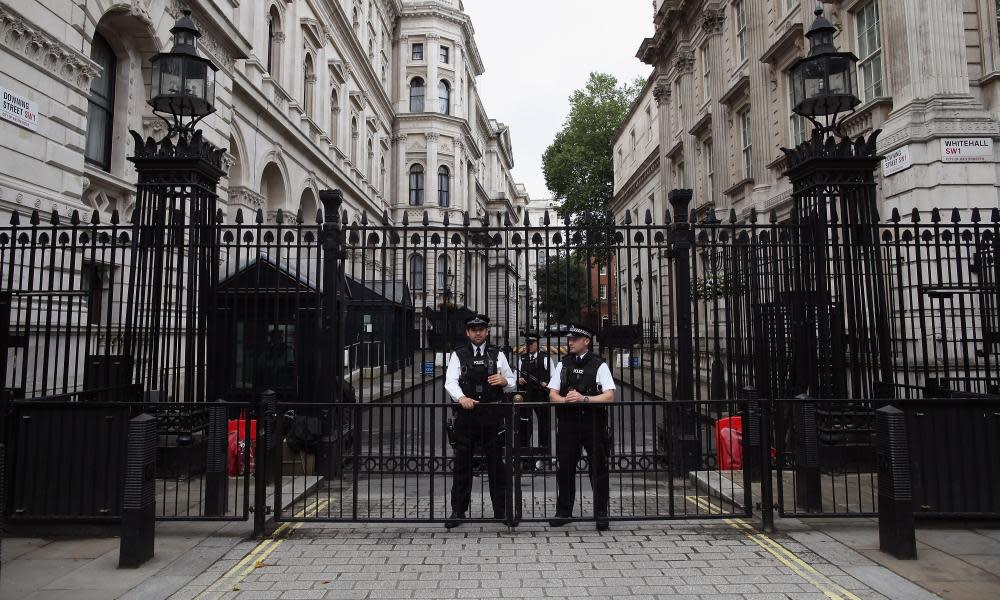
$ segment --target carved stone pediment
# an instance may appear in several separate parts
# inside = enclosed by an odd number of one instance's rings
[[[305,17],[300,19],[300,22],[307,44],[311,45],[313,49],[320,49],[324,44],[325,37],[318,21],[312,18]]]

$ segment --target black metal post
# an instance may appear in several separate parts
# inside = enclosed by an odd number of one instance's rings
[[[797,506],[811,513],[822,512],[821,481],[820,477],[818,428],[816,403],[806,394],[801,394],[796,399],[793,409],[793,425],[794,429],[796,466],[795,473],[795,493]]]
[[[323,209],[323,222],[320,237],[322,252],[322,288],[320,322],[320,375],[318,400],[335,403],[322,426],[323,433],[320,443],[316,464],[317,473],[330,477],[337,477],[341,473],[344,430],[344,417],[347,413],[345,407],[338,405],[344,402],[344,348],[343,331],[346,308],[343,298],[343,287],[345,276],[345,255],[344,233],[341,222],[341,209],[344,197],[340,190],[321,190],[319,196]]]
[[[774,506],[770,446],[771,448],[773,407],[771,398],[765,398],[760,401],[760,434],[761,440],[759,460],[761,472],[761,510],[762,528],[764,532],[769,533],[774,532]],[[753,397],[756,397],[756,391],[751,388]]]
[[[263,538],[266,534],[266,524],[268,509],[266,501],[266,491],[268,472],[266,450],[269,442],[266,422],[268,418],[268,394],[275,394],[270,389],[257,398],[256,411],[257,425],[254,443],[254,476],[255,492],[253,537]]]
[[[762,444],[761,433],[761,404],[756,390],[749,386],[742,389],[740,393],[745,409],[743,423],[743,463],[745,488],[749,490],[750,484],[761,481],[761,448]]]
[[[880,549],[898,559],[917,559],[909,453],[904,412],[892,406],[885,406],[876,411],[878,478],[879,536]]]
[[[208,408],[209,415],[206,436],[206,501],[205,515],[216,517],[225,515],[227,511],[229,486],[227,470],[228,446],[228,412],[225,402],[219,400]]]
[[[690,403],[695,399],[694,388],[694,357],[692,320],[693,300],[691,285],[691,250],[694,239],[693,227],[689,219],[688,210],[693,194],[691,189],[676,189],[669,192],[668,199],[673,209],[674,219],[668,230],[669,241],[674,263],[674,300],[673,313],[676,335],[676,369],[673,375],[673,400],[687,403],[673,406],[667,417],[674,421],[669,442],[671,447],[670,460],[676,471],[685,472],[702,467],[694,408]]]
[[[119,561],[119,568],[137,568],[153,557],[154,549],[155,519],[155,467],[156,445],[156,418],[149,414],[142,414],[128,421],[127,451]]]

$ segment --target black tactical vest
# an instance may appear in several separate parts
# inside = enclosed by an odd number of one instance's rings
[[[472,346],[468,344],[456,348],[455,353],[459,360],[461,372],[459,379],[459,384],[464,395],[480,402],[497,402],[503,400],[503,388],[489,385],[487,381],[489,375],[499,373],[498,366],[499,348],[495,346],[484,346],[483,356],[476,359]]]
[[[522,364],[525,371],[544,384],[547,384],[550,378],[545,354],[538,352],[534,360],[529,360],[526,354]]]
[[[597,381],[597,374],[601,365],[605,363],[604,359],[589,351],[581,360],[571,354],[562,359],[562,368],[560,374],[560,388],[559,393],[563,396],[567,395],[570,389],[575,389],[578,393],[588,396],[596,395],[602,392]]]

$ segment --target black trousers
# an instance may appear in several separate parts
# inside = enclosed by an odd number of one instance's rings
[[[594,509],[596,515],[607,515],[609,500],[609,488],[607,414],[600,408],[583,411],[570,415],[558,415],[556,441],[558,463],[557,478],[557,515],[566,516],[571,515],[575,501],[575,484],[576,466],[581,454],[581,450],[585,450],[588,457],[589,467],[589,474],[594,496]]]
[[[519,428],[519,435],[521,450],[533,447],[532,440],[533,420],[538,423],[538,445],[543,456],[549,456],[551,452],[551,408],[547,406],[519,407],[516,412]],[[548,394],[536,392],[529,392],[526,396],[527,402],[548,402]],[[521,457],[527,456],[522,451]]]
[[[471,411],[458,408],[455,422],[454,473],[451,496],[452,510],[459,513],[466,513],[470,507],[473,475],[473,460],[474,452],[477,447],[482,448],[486,459],[489,490],[495,518],[504,518],[507,513],[507,473],[503,458],[506,432],[505,423],[500,407],[479,405]]]

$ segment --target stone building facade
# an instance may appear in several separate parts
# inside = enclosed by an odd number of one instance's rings
[[[654,35],[642,41],[637,57],[655,69],[615,140],[615,211],[620,220],[627,209],[640,218],[648,207],[662,223],[667,189],[694,188],[694,207],[702,211],[714,206],[723,216],[733,209],[742,220],[752,208],[784,215],[789,208],[791,185],[783,175],[786,166],[781,147],[792,147],[810,135],[810,124],[791,112],[789,68],[809,50],[804,34],[814,19],[815,3],[802,0],[657,0],[654,4]],[[878,150],[896,159],[878,174],[882,215],[896,208],[903,214],[945,204],[962,208],[998,206],[998,160],[991,146],[1000,135],[1000,46],[997,33],[998,3],[994,0],[822,0],[826,15],[839,30],[834,43],[858,56],[858,89],[862,103],[845,122],[844,131],[855,137],[881,128]],[[950,156],[947,145],[969,141],[986,150],[971,158]]]
[[[528,195],[512,178],[513,158],[509,127],[488,116],[477,91],[476,79],[485,72],[471,23],[460,0],[129,0],[0,0],[0,88],[37,106],[39,117],[36,131],[0,119],[0,211],[32,209],[110,213],[117,209],[126,219],[135,200],[135,171],[126,158],[132,153],[130,129],[154,136],[164,134],[163,123],[148,108],[151,56],[173,45],[169,31],[183,8],[190,8],[203,35],[199,47],[218,67],[216,112],[201,123],[208,140],[225,149],[228,172],[218,188],[228,220],[239,210],[263,212],[272,221],[279,209],[294,218],[300,210],[306,223],[316,218],[319,189],[338,188],[344,192],[348,217],[357,222],[364,215],[398,224],[407,211],[410,223],[419,224],[426,209],[433,225],[451,211],[451,223],[462,223],[462,210],[476,218],[499,211],[518,223]],[[461,282],[465,266],[427,256],[423,276],[432,283],[436,264]],[[384,265],[390,279],[401,279],[407,265]],[[417,303],[433,304],[442,300],[420,290]],[[494,269],[484,257],[469,269]],[[453,297],[453,301],[474,304],[473,298]]]

